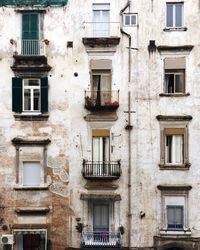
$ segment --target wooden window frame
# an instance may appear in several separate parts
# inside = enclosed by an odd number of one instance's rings
[[[172,69],[174,70],[170,69],[172,70],[169,69],[165,69],[165,75],[164,84],[165,82],[164,86],[165,84],[164,92],[167,94],[175,95],[178,94],[185,94],[185,69]],[[168,92],[167,88],[166,77],[167,75],[171,75],[170,74],[174,76],[174,92]],[[176,81],[175,77],[178,75],[182,75],[183,77],[183,91],[177,92],[176,89]]]

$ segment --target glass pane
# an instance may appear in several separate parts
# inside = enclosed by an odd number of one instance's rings
[[[175,21],[175,26],[178,27],[182,27],[182,4],[176,4],[175,7],[175,18],[176,16]]]
[[[133,15],[131,17],[131,24],[134,25],[136,24],[136,17],[137,16]]]
[[[39,79],[24,79],[24,86],[40,86],[40,82]]]
[[[31,93],[30,89],[24,89],[24,111],[28,111],[31,110]]]
[[[27,163],[23,163],[23,186],[40,186],[41,170],[41,166],[39,162],[25,162]]]
[[[176,75],[175,78],[175,92],[182,93],[184,92],[184,74],[179,74],[181,75]]]
[[[34,89],[34,103],[33,101],[34,109],[33,107],[34,111],[40,110],[40,90],[38,89]]]
[[[167,4],[167,27],[173,27],[173,4]]]
[[[130,16],[126,15],[125,18],[125,25],[130,25]]]
[[[166,163],[172,163],[172,137],[173,136],[170,135],[166,136],[166,144],[165,155]]]
[[[177,164],[179,164],[177,163],[182,164],[183,162],[183,135],[174,135],[173,138],[174,141],[173,146],[174,147],[173,154],[174,154],[173,157],[174,160],[172,161]]]
[[[166,93],[174,93],[174,74],[165,74],[165,79],[166,89]]]

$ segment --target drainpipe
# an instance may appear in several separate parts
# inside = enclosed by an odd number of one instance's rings
[[[127,222],[128,240],[128,247],[130,250],[131,246],[131,235],[132,223],[131,204],[131,132],[132,128],[131,123],[131,94],[129,90],[128,93],[128,123],[125,128],[126,129],[128,130],[128,212],[127,216],[128,224]],[[120,29],[120,30],[122,34],[127,36],[129,41],[128,50],[129,50],[128,57],[128,86],[130,86],[131,80],[131,35],[124,31],[122,25]],[[120,11],[120,15],[122,16],[125,10],[129,7],[130,7],[131,2],[132,1],[128,0],[124,8]]]

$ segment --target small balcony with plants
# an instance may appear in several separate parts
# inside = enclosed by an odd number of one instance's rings
[[[83,165],[82,174],[85,179],[92,180],[96,179],[97,180],[112,180],[119,179],[121,175],[121,165],[119,160],[117,161],[97,161],[99,162],[93,161],[88,161],[84,160],[83,163]]]
[[[119,105],[119,90],[113,91],[100,91],[96,90],[98,91],[85,91],[85,108],[90,111],[114,111],[118,109]]]

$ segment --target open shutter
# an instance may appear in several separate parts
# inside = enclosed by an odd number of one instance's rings
[[[22,112],[22,78],[12,78],[12,111],[15,112]]]
[[[46,76],[45,78],[41,78],[41,112],[48,112],[48,79]]]

